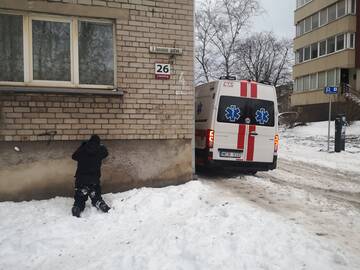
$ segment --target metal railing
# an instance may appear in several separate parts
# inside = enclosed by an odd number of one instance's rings
[[[349,85],[350,84],[343,83],[342,86],[341,90],[341,94],[347,99],[349,99],[355,103],[360,106],[360,91],[357,90]]]

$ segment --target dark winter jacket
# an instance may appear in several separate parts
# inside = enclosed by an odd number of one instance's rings
[[[102,160],[108,156],[108,152],[105,146],[100,144],[100,142],[98,141],[89,140],[88,142],[84,142],[74,153],[72,156],[72,159],[78,162],[77,168],[75,176],[78,184],[99,184],[101,175],[101,170]]]

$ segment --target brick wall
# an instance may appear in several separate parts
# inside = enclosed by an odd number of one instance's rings
[[[115,0],[111,1],[85,0],[50,0],[46,2],[61,2],[65,5],[86,5],[125,9],[129,12],[129,20],[116,19],[117,86],[124,91],[124,97],[110,97],[98,95],[20,94],[0,93],[0,141],[38,141],[51,139],[58,140],[81,140],[87,138],[89,134],[96,133],[105,139],[191,139],[193,122],[193,100],[194,96],[193,85],[193,0],[162,0],[158,1],[136,0]],[[172,67],[172,74],[170,80],[161,81],[154,78],[154,66],[156,62],[171,63]],[[184,49],[184,54],[173,58],[168,55],[154,54],[149,53],[149,46],[179,47]]]

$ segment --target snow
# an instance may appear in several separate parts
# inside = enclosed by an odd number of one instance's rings
[[[344,171],[353,172],[359,174],[360,172],[360,121],[353,123],[350,127],[346,127],[346,140],[345,151],[338,153],[334,153],[334,135],[335,131],[334,122],[331,122],[330,141],[330,153],[327,152],[328,122],[323,122],[310,123],[305,126],[300,126],[290,129],[281,128],[280,145],[280,155],[288,160],[299,161],[318,165]]]
[[[72,199],[58,197],[50,200],[23,202],[0,202],[0,270],[39,269],[136,269],[172,270],[253,269],[282,270],[295,269],[360,270],[360,207],[359,146],[360,122],[356,123],[347,129],[347,135],[355,139],[350,142],[345,153],[326,153],[327,122],[290,129],[282,129],[278,170],[260,173],[255,176],[229,175],[201,176],[199,181],[192,181],[186,184],[158,189],[144,188],[116,194],[105,194],[104,198],[112,208],[109,213],[102,213],[88,204],[80,219],[71,216]]]
[[[70,216],[71,199],[57,198],[50,200],[18,203],[6,202],[0,205],[1,232],[0,241],[0,269],[162,269],[341,269],[356,269],[360,264],[360,260],[349,261],[348,255],[329,243],[322,243],[320,238],[294,225],[285,218],[255,207],[245,200],[235,196],[229,196],[226,191],[219,191],[213,184],[200,181],[194,181],[181,186],[158,189],[145,188],[118,194],[108,194],[104,197],[113,207],[110,213],[104,214],[89,206],[80,219]]]

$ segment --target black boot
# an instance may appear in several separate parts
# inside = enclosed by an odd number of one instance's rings
[[[80,216],[81,211],[79,207],[77,206],[73,206],[72,209],[72,215],[79,218]]]
[[[95,206],[102,211],[106,213],[107,212],[111,209],[110,208],[103,200],[101,200],[97,202]]]

